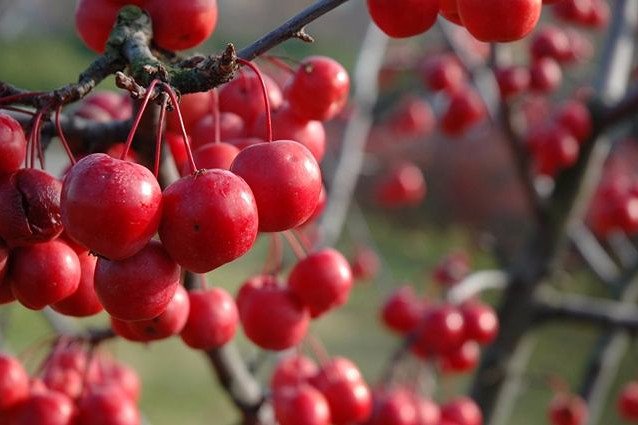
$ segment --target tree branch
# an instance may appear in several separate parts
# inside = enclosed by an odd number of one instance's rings
[[[503,289],[509,284],[509,274],[500,270],[484,270],[475,272],[469,275],[449,290],[446,297],[448,301],[454,304],[459,304],[464,302],[479,294],[479,293],[488,289]]]
[[[580,323],[587,323],[598,326],[629,330],[633,332],[638,331],[638,308],[631,304],[610,300],[590,297],[574,294],[563,294],[547,288],[538,292],[536,298],[536,324],[543,324],[550,321],[574,321]]]
[[[368,138],[372,122],[372,110],[377,101],[378,93],[378,73],[383,61],[387,47],[388,39],[372,22],[368,28],[357,59],[354,77],[353,113],[344,132],[340,155],[333,173],[326,173],[333,176],[328,183],[330,196],[319,227],[322,243],[326,246],[331,246],[335,244],[343,228],[363,162],[365,144]]]
[[[205,353],[216,373],[219,382],[226,391],[235,405],[243,413],[243,424],[248,425],[272,422],[267,409],[262,409],[266,400],[260,385],[254,378],[243,361],[235,345],[231,342],[220,348],[208,351]]]
[[[274,30],[265,35],[250,45],[244,48],[238,52],[237,56],[246,60],[252,60],[278,45],[292,38],[298,38],[306,42],[312,41],[305,37],[304,27],[310,23],[328,12],[345,3],[350,0],[322,0],[316,2],[296,15]]]

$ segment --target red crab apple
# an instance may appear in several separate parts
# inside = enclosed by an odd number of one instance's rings
[[[590,135],[592,130],[592,122],[591,115],[588,108],[582,103],[573,99],[562,104],[556,112],[556,121],[573,135],[580,143],[584,142]]]
[[[309,358],[302,355],[293,354],[280,359],[276,366],[270,381],[270,387],[275,392],[284,387],[290,386],[294,386],[309,382],[318,372],[318,368],[315,362]]]
[[[229,171],[217,169],[213,170],[203,169],[194,174],[182,178],[165,189],[163,199],[164,210],[159,230],[159,236],[170,256],[183,267],[198,274],[208,272],[245,254],[253,245],[257,236],[258,220],[258,205],[248,184],[241,178]]]
[[[480,347],[476,341],[469,340],[463,343],[458,349],[444,354],[441,358],[441,367],[444,372],[461,373],[467,372],[475,368],[478,363],[480,352]]]
[[[335,357],[323,363],[320,370],[310,381],[315,387],[320,388],[329,385],[330,382],[338,379],[342,379],[351,382],[358,382],[363,380],[362,375],[357,366],[350,360],[344,357]]]
[[[207,39],[213,32],[217,23],[218,12],[216,0],[190,0],[186,1],[164,0],[145,0],[144,7],[151,15],[153,26],[153,40],[159,46],[170,51],[184,50],[197,46]]]
[[[78,110],[77,110],[75,115],[84,116],[83,109],[87,107],[98,108],[105,112],[113,119],[121,120],[130,118],[132,115],[132,104],[131,99],[129,96],[111,91],[97,91],[84,99]],[[90,116],[84,118],[90,119]]]
[[[199,92],[183,95],[180,100],[180,109],[184,123],[185,128],[187,132],[191,132],[195,124],[205,116],[210,113],[215,106],[211,92]],[[178,116],[177,111],[170,111],[166,113],[167,127],[168,130],[181,136],[181,129]]]
[[[588,412],[587,405],[583,399],[578,396],[571,394],[559,393],[554,398],[550,404],[548,414],[550,420],[553,425],[583,425],[587,422]]]
[[[531,54],[534,59],[539,59],[543,57],[549,57],[559,62],[569,61],[572,57],[572,47],[570,44],[570,40],[565,31],[557,27],[551,26],[545,26],[535,34],[530,46],[530,50]]]
[[[124,391],[116,386],[112,385],[104,385],[102,386],[92,387],[78,400],[78,415],[76,419],[76,425],[139,425],[141,422],[140,413],[134,401],[130,399]]]
[[[14,418],[15,424],[24,425],[70,425],[76,413],[76,409],[72,400],[64,394],[55,391],[43,390],[32,390],[29,396],[19,407]]]
[[[550,176],[554,176],[561,170],[571,166],[577,161],[579,153],[579,144],[572,134],[560,125],[553,124],[548,126],[539,128],[534,131],[528,136],[527,143],[531,144],[531,148],[535,165],[539,173]]]
[[[441,411],[439,406],[435,402],[430,399],[426,398],[416,398],[415,402],[417,409],[417,418],[416,425],[446,425],[442,422],[440,422],[441,418]]]
[[[321,162],[324,156],[326,147],[326,137],[324,125],[319,121],[299,117],[290,106],[283,106],[272,113],[272,124],[273,138],[281,140],[293,140],[300,143],[310,150],[317,162]],[[256,137],[263,137],[266,120],[265,114],[261,114],[256,120],[251,133]]]
[[[248,73],[240,71],[239,76],[223,86],[219,93],[219,107],[222,112],[231,112],[236,114],[243,118],[246,128],[253,128],[255,120],[261,115],[265,113],[265,107],[260,83],[258,77],[252,72]],[[283,95],[280,88],[274,80],[266,75],[262,75],[266,88],[271,110],[276,110],[283,104]]]
[[[417,334],[414,347],[418,354],[429,356],[429,355],[442,354],[458,349],[463,343],[465,339],[464,330],[464,323],[463,316],[457,308],[451,305],[442,305],[430,307],[426,312],[422,320],[417,329]]]
[[[103,258],[98,259],[95,272],[95,290],[101,303],[109,314],[121,320],[131,321],[152,319],[162,313],[167,307],[174,295],[179,284],[180,272],[178,265],[170,257],[159,241],[150,241],[143,249],[133,256],[123,260],[116,261]]]
[[[97,259],[98,258],[87,251],[79,252],[76,251],[80,263],[81,275],[80,282],[77,289],[71,295],[52,305],[52,308],[60,313],[70,316],[77,317],[85,317],[94,315],[102,311],[103,308],[98,299],[94,289],[94,276]]]
[[[235,334],[239,320],[237,307],[233,298],[222,288],[203,289],[189,292],[188,296],[191,306],[187,321],[180,335],[183,341],[192,348],[199,349],[214,349],[222,346],[231,340]]]
[[[439,13],[448,20],[458,25],[463,25],[458,10],[458,0],[440,0],[440,8]]]
[[[425,59],[420,66],[420,71],[422,80],[426,87],[434,91],[444,91],[451,93],[456,91],[463,86],[466,79],[465,72],[459,60],[456,56],[449,54],[437,54],[439,55],[430,56]]]
[[[452,94],[447,108],[441,118],[441,128],[444,133],[450,136],[459,136],[466,132],[471,127],[482,119],[486,115],[485,107],[480,97],[476,91],[468,87],[465,89],[460,89]]]
[[[193,149],[197,148],[216,141],[214,137],[216,131],[214,117],[209,114],[196,121],[190,133],[192,140],[191,144]],[[220,121],[220,141],[225,141],[229,139],[234,139],[243,137],[246,132],[245,124],[242,118],[236,114],[228,112],[221,112],[219,117]]]
[[[266,275],[253,277],[243,284],[237,296],[237,305],[241,322],[246,336],[255,344],[265,349],[274,350],[281,350],[292,347],[299,343],[306,333],[310,317],[307,309],[290,291],[287,287],[280,285],[275,277]]]
[[[236,156],[241,150],[235,146],[225,142],[220,142],[218,143],[208,143],[199,147],[196,151],[193,152],[194,161],[198,169],[223,169],[228,170]],[[190,164],[186,163],[182,167],[182,175],[186,175],[190,174]]]
[[[427,136],[435,128],[436,122],[432,108],[428,102],[417,97],[408,97],[403,99],[397,108],[392,114],[388,123],[392,132],[398,136],[411,138]]]
[[[266,232],[283,231],[297,226],[305,222],[315,211],[318,203],[322,185],[320,168],[312,154],[308,149],[299,143],[289,140],[280,140],[272,142],[258,144],[247,147],[238,154],[231,166],[231,171],[244,179],[252,189],[257,205],[259,216],[259,230]]]
[[[464,320],[466,338],[476,341],[481,344],[488,344],[492,342],[497,335],[499,327],[498,317],[492,307],[477,301],[470,301],[465,303],[461,306],[461,310]]]
[[[405,206],[415,205],[421,202],[425,196],[426,192],[426,184],[421,169],[413,163],[406,162],[395,166],[378,184],[376,188],[376,197],[378,202],[385,207],[394,208]]]
[[[188,317],[190,308],[189,295],[182,285],[178,285],[174,295],[164,311],[158,316],[150,320],[146,320],[129,322],[129,326],[132,331],[140,335],[146,340],[157,340],[167,338],[181,332],[185,325]]]
[[[341,64],[333,59],[323,56],[312,56],[305,59],[300,63],[287,88],[286,93],[289,104],[290,110],[303,119],[325,121],[335,117],[344,107],[348,97],[350,82],[348,74]],[[403,9],[410,6],[402,5]]]
[[[11,263],[9,279],[11,283],[13,293],[20,303],[31,309],[38,310],[63,299],[74,293],[78,287],[81,276],[81,266],[77,255],[68,245],[58,240],[51,241],[15,249],[11,253]]]
[[[638,382],[634,381],[625,385],[622,390],[619,397],[617,406],[621,417],[627,421],[638,421]]]
[[[372,397],[369,389],[366,383],[362,379],[354,380],[347,379],[344,375],[334,375],[329,379],[321,382],[316,388],[324,395],[329,405],[333,425],[344,425],[352,423],[358,423],[367,421],[372,413]]]
[[[560,66],[554,59],[548,57],[545,57],[535,60],[530,69],[530,73],[531,77],[530,82],[530,87],[534,92],[546,93],[554,91],[560,85],[562,78],[562,72]]]
[[[288,285],[291,290],[309,309],[312,318],[316,318],[329,310],[344,304],[347,300],[353,283],[352,273],[348,262],[342,254],[333,249],[324,249],[313,253],[298,262],[292,270],[288,279]]]
[[[367,280],[374,279],[378,274],[380,267],[380,260],[378,254],[372,249],[366,246],[360,246],[355,249],[355,252],[351,260],[351,268],[354,280]]]
[[[281,388],[274,392],[273,401],[276,419],[280,425],[331,425],[330,409],[325,397],[316,389],[310,385],[304,383],[294,386],[289,386]]]
[[[441,413],[442,419],[448,421],[452,424],[465,425],[483,425],[483,419],[482,414],[476,403],[471,399],[467,397],[459,397],[454,399],[442,406]]]
[[[498,69],[495,74],[499,88],[502,99],[506,99],[517,95],[528,89],[530,82],[530,73],[527,68],[520,66],[512,66],[510,67]]]
[[[402,333],[409,332],[416,328],[424,314],[427,304],[418,298],[411,286],[405,285],[394,290],[386,300],[382,308],[381,317],[385,325],[394,331]]]
[[[4,174],[8,174],[18,170],[23,163],[26,157],[26,151],[27,145],[24,133],[19,123],[12,117],[4,113],[0,113],[0,175]]]
[[[92,154],[78,161],[67,174],[62,186],[61,203],[62,220],[67,235],[92,251],[109,259],[116,260],[127,258],[140,251],[158,230],[161,213],[161,190],[157,181],[149,170],[140,165],[112,158],[105,154]]]
[[[108,37],[116,19],[117,14],[122,5],[110,0],[79,0],[76,7],[75,14],[75,23],[76,29],[81,38],[88,47],[98,53],[100,53],[104,51]]]
[[[60,204],[61,182],[47,172],[31,168],[19,170],[12,174],[0,179],[0,237],[10,246],[23,246],[51,240],[58,236],[63,230]]]
[[[540,18],[542,2],[541,0],[492,0],[488,1],[480,0],[458,0],[458,12],[465,27],[476,39],[486,42],[508,42],[518,40],[524,37],[532,31]]]
[[[8,410],[16,406],[27,398],[29,393],[29,378],[27,373],[21,363],[15,358],[6,354],[0,354],[0,412]]]
[[[406,390],[400,389],[395,389],[376,394],[375,399],[375,405],[374,412],[368,423],[371,425],[412,425],[416,423],[417,419],[417,410],[413,395]]]
[[[382,31],[391,37],[398,38],[404,38],[414,36],[422,33],[430,29],[435,22],[439,11],[439,0],[407,0],[398,5],[395,0],[367,0],[368,10],[372,19]]]

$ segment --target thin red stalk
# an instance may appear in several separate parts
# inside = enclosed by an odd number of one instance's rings
[[[219,106],[219,96],[217,88],[213,88],[212,91],[211,101],[212,103],[212,112],[214,127],[214,143],[221,143],[220,113]]]
[[[261,274],[275,274],[281,269],[283,258],[283,252],[281,240],[280,235],[276,233],[272,233],[270,242],[268,255]]]
[[[185,127],[184,122],[177,98],[174,91],[171,86],[165,83],[161,83],[170,97],[172,104],[175,109],[177,113],[184,142],[186,149],[191,173],[195,173],[197,169],[193,156],[190,144],[188,141],[188,136]]]
[[[0,109],[5,110],[21,113],[33,116],[35,115],[35,112],[25,109],[17,107],[0,105]]]
[[[60,116],[62,105],[59,105],[56,110],[55,121],[56,128],[60,141],[70,160],[73,165],[76,165],[76,160],[71,150],[67,140],[64,134],[60,121]]]
[[[267,142],[272,142],[273,140],[272,124],[270,106],[267,89],[262,75],[259,69],[256,65],[249,61],[245,60],[241,58],[238,58],[237,61],[242,64],[252,69],[256,74],[261,85],[265,108],[266,116],[266,126]]]
[[[38,96],[44,94],[44,92],[31,92],[27,93],[24,93],[7,96],[0,98],[0,104],[12,103],[20,100]]]
[[[262,55],[263,59],[264,58],[274,65],[278,68],[283,70],[293,75],[296,71],[286,62],[280,58],[272,55]]]
[[[40,164],[41,169],[45,170],[45,159],[44,152],[42,147],[41,138],[41,129],[42,123],[41,116],[39,121],[38,119],[37,125],[37,129],[35,133],[36,146],[37,150],[38,159]]]
[[[40,130],[40,123],[43,115],[43,111],[38,111],[34,117],[32,121],[32,127],[30,133],[29,132],[28,144],[30,144],[30,155],[29,168],[35,168],[35,164],[36,152],[40,153],[39,152],[39,148],[35,145],[39,142],[39,138],[37,136]],[[41,160],[41,166],[42,164],[42,158]]]
[[[161,105],[159,118],[159,122],[157,128],[156,141],[155,156],[154,171],[154,175],[157,179],[159,175],[159,170],[161,158],[162,139],[166,113],[166,109],[168,98],[164,97]]]
[[[153,80],[147,89],[147,91],[142,104],[137,114],[128,136],[125,144],[125,148],[121,155],[120,160],[124,160],[128,154],[135,134],[140,123],[144,112],[147,106],[151,96],[155,87],[159,82],[159,80]]]
[[[326,365],[330,360],[330,356],[327,350],[321,341],[311,333],[308,333],[304,339],[315,356],[319,362],[321,366]]]
[[[303,247],[300,243],[296,238],[292,232],[288,231],[282,232],[284,236],[288,242],[295,255],[298,259],[302,259],[306,257],[306,252]]]
[[[311,250],[312,248],[312,244],[310,240],[305,233],[300,230],[295,228],[296,229],[292,229],[293,232],[296,237],[300,242],[304,248],[306,252]]]
[[[200,285],[200,289],[202,290],[206,290],[207,288],[207,280],[205,275],[204,274],[200,274],[199,277]]]

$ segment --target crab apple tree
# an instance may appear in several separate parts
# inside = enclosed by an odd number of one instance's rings
[[[209,0],[73,0],[75,8],[57,11],[73,21],[79,42],[93,55],[89,65],[67,85],[38,92],[0,80],[0,425],[128,425],[172,423],[142,391],[156,357],[170,357],[170,384],[157,386],[173,400],[197,400],[194,382],[185,382],[192,365],[183,352],[197,352],[206,360],[242,425],[500,425],[505,423],[587,425],[638,421],[637,365],[622,361],[638,328],[637,288],[638,262],[638,84],[635,46],[638,29],[638,3],[633,0],[315,0],[240,50],[231,42],[217,52],[210,46],[267,22],[271,11],[287,11],[284,0],[250,4],[261,19],[232,21],[235,5]],[[32,333],[13,331],[12,309],[19,309],[19,326],[31,326],[27,316],[42,316],[55,333],[23,349],[11,345]],[[136,369],[107,351],[119,339],[124,353],[150,345]],[[367,28],[359,48],[352,48],[346,26]],[[195,404],[169,405],[187,425]],[[203,405],[196,416],[217,423],[218,418]],[[297,47],[314,41],[332,35],[339,42]],[[115,84],[118,90],[96,90],[104,80]],[[573,343],[582,330],[589,344]],[[164,344],[168,339],[178,346],[179,356]],[[342,14],[338,25],[323,17]]]

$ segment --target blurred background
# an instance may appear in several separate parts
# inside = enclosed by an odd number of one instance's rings
[[[491,268],[498,264],[493,252],[497,241],[504,250],[517,247],[525,235],[528,211],[502,137],[487,124],[480,124],[460,138],[446,138],[437,131],[388,146],[387,141],[379,140],[381,127],[374,127],[355,199],[356,207],[349,217],[339,245],[350,258],[362,243],[376,251],[383,267],[376,278],[357,284],[347,305],[313,324],[311,334],[321,339],[331,354],[350,357],[361,367],[369,383],[374,384],[400,340],[384,328],[378,319],[379,307],[389,292],[404,282],[411,282],[418,292],[436,301],[443,289],[433,283],[432,274],[437,263],[450,252],[467,252],[473,270]],[[74,0],[0,0],[0,79],[30,90],[47,90],[76,80],[78,75],[95,57],[75,35],[73,19]],[[143,382],[141,407],[149,422],[155,425],[181,424],[188,425],[233,423],[239,418],[216,382],[204,357],[175,340],[142,346],[120,341],[108,342],[103,348],[138,371]],[[548,383],[553,374],[561,376],[575,389],[597,334],[589,327],[566,324],[537,329],[532,338],[531,362],[523,380],[525,386],[509,424],[516,425],[537,425],[543,422],[551,394]],[[293,40],[275,49],[274,54],[297,61],[310,54],[331,55],[351,71],[369,21],[363,1],[353,0],[312,24],[308,30],[318,41],[310,45]],[[219,23],[213,37],[195,51],[213,54],[230,42],[241,48],[313,2],[296,0],[219,0]],[[407,157],[423,170],[429,191],[422,204],[398,210],[381,209],[373,200],[374,183],[385,168]],[[33,371],[44,353],[34,347],[51,335],[51,330],[39,314],[15,305],[0,308],[0,313],[8,316],[4,349],[24,355]],[[266,255],[267,241],[260,241],[249,255],[210,274],[208,281],[234,292],[247,277],[260,270]],[[418,75],[402,75],[382,93],[375,115],[379,124],[386,120],[397,100],[407,93],[427,98],[439,114],[444,100],[425,93]],[[391,44],[387,58],[390,66],[422,59],[443,48],[442,35],[435,29],[421,37]],[[553,285],[563,290],[593,294],[605,293],[575,257]],[[590,35],[595,54],[566,73],[566,81],[556,99],[591,80],[599,56],[600,36]],[[260,376],[266,383],[276,355],[263,355],[240,334],[236,337],[245,358],[261,363]],[[439,382],[436,398],[443,401],[466,389],[469,378],[444,376]],[[337,156],[347,116],[328,123],[328,161]],[[638,346],[634,343],[627,355],[616,386],[638,375]],[[527,41],[512,44],[508,50],[515,60],[523,59]],[[613,403],[609,403],[602,424],[620,424]],[[87,326],[105,325],[104,316],[85,321]],[[50,161],[51,171],[59,172],[65,165],[62,161]],[[487,293],[485,300],[496,304],[499,294]],[[114,89],[112,78],[101,85],[100,89]],[[538,107],[547,114],[553,98]],[[61,158],[55,145],[50,153]],[[288,252],[287,265],[293,260]]]

